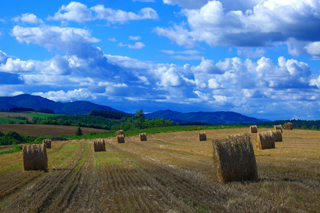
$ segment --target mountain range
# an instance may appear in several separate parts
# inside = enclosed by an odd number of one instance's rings
[[[100,110],[119,111],[115,109],[108,106],[104,106],[100,105],[87,101],[77,101],[64,103],[60,102],[56,102],[42,97],[27,94],[24,94],[11,97],[0,97],[0,109],[8,109],[14,107],[23,107],[32,108],[36,110],[41,109],[49,109],[53,110],[57,114],[64,114],[68,113],[70,115],[81,114],[85,114],[90,112],[94,109],[96,110]]]
[[[152,113],[146,114],[146,118],[160,118],[169,119],[175,122],[183,123],[184,122],[193,122],[195,121],[210,124],[215,124],[236,123],[256,123],[261,122],[261,120],[243,115],[238,113],[228,111],[208,112],[193,112],[183,113],[175,111],[167,110],[160,110]]]
[[[92,111],[93,109],[98,110],[107,110],[116,112],[120,111],[108,106],[99,105],[88,101],[77,101],[64,103],[60,102],[56,102],[42,97],[27,94],[23,94],[11,97],[0,97],[0,109],[9,109],[13,107],[23,107],[32,108],[36,110],[41,109],[49,109],[53,110],[57,114],[64,114],[68,113],[69,115],[82,114],[86,114]],[[251,117],[246,116],[238,113],[228,111],[212,112],[193,112],[183,113],[175,111],[169,110],[160,110],[152,113],[145,114],[145,118],[158,118],[169,119],[175,122],[183,123],[194,122],[198,122],[210,124],[240,123],[254,123],[261,122],[261,120]]]

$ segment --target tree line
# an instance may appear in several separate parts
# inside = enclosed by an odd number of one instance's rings
[[[140,129],[158,127],[165,127],[174,125],[173,121],[169,120],[159,119],[146,119],[142,109],[138,111],[137,110],[135,115],[121,112],[117,112],[104,110],[93,110],[89,113],[84,115],[57,115],[46,117],[48,118],[35,117],[30,121],[21,118],[20,124],[34,124],[53,125],[57,125],[74,126],[94,128],[109,130],[111,129],[115,130],[119,129],[128,130]],[[9,123],[14,124],[14,122],[12,121]],[[19,116],[14,118],[19,119]]]

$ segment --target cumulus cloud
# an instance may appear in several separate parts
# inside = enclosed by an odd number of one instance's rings
[[[105,20],[111,23],[123,23],[134,20],[154,19],[158,19],[158,15],[156,11],[154,9],[150,8],[145,8],[141,9],[138,13],[128,12],[121,10],[115,10],[111,8],[105,8],[104,5],[96,5],[96,6],[89,8],[96,13],[94,18],[98,19]]]
[[[312,42],[305,46],[306,51],[310,54],[316,56],[320,56],[320,42]]]
[[[196,46],[195,41],[195,40],[190,33],[184,26],[180,26],[176,24],[174,24],[173,27],[167,28],[156,27],[153,31],[157,34],[168,38],[172,41],[176,42],[178,45],[183,46],[187,48],[193,48]]]
[[[130,49],[141,49],[145,47],[145,44],[141,42],[134,42],[136,43],[132,45],[130,44],[124,44],[121,42],[119,42],[118,45],[120,47],[128,47]]]
[[[80,88],[80,89],[71,90],[67,91],[66,92],[62,90],[56,91],[51,91],[43,93],[44,92],[37,92],[31,94],[47,98],[54,101],[62,101],[64,102],[76,100],[91,99],[95,99],[96,97],[88,90],[84,88]]]
[[[265,0],[245,0],[247,1],[239,0],[221,0],[219,1],[223,4],[224,8],[225,11],[238,10],[245,11],[252,8],[259,3],[261,3]],[[171,5],[178,5],[183,8],[190,9],[199,9],[205,5],[206,3],[207,5],[208,0],[200,0],[196,1],[190,0],[163,0],[163,3]]]
[[[70,2],[67,6],[63,5],[59,10],[53,17],[49,16],[48,19],[51,20],[56,20],[65,21],[63,20],[69,21],[73,21],[81,23],[91,21],[92,19],[92,15],[91,11],[87,8],[87,6],[81,3],[77,2]]]
[[[208,88],[212,89],[216,89],[221,88],[224,86],[220,84],[219,84],[216,79],[212,78],[210,80],[209,78],[208,84]]]
[[[134,45],[130,45],[129,43],[128,47],[130,49],[141,49],[145,47],[145,44],[141,42],[135,42],[135,44]]]
[[[6,60],[1,63],[0,64],[0,71],[4,72],[15,73],[20,73],[28,71],[33,71],[34,67],[34,62],[32,61],[23,61],[19,59],[6,58]],[[1,56],[1,52],[0,54]]]
[[[122,24],[133,20],[156,19],[158,19],[158,14],[154,9],[147,7],[142,9],[136,13],[132,12],[128,12],[121,10],[115,10],[111,8],[107,8],[103,5],[97,5],[90,8],[80,2],[76,2],[72,1],[67,5],[63,5],[53,16],[49,16],[47,20],[68,21],[73,21],[81,23],[92,21],[97,19],[109,21],[107,22],[112,23],[120,23]]]
[[[273,45],[277,42],[285,42],[291,38],[301,41],[320,41],[320,27],[320,4],[318,0],[300,1],[296,0],[288,1],[282,1],[266,0],[264,1],[250,1],[253,8],[245,11],[237,10],[225,10],[228,1],[209,1],[199,9],[182,9],[181,12],[187,19],[187,26],[174,24],[173,27],[165,28],[159,27],[155,28],[154,32],[161,36],[167,37],[172,41],[187,48],[193,48],[196,42],[204,42],[212,47],[217,46],[255,47],[261,47]],[[176,1],[181,3],[182,1]]]
[[[53,26],[31,27],[27,27],[15,26],[12,31],[12,35],[16,37],[19,42],[23,42],[37,44],[46,48],[52,51],[57,50],[63,50],[70,54],[82,55],[86,55],[88,50],[87,48],[91,48],[90,44],[99,42],[100,40],[91,36],[91,34],[88,30],[76,28],[65,27],[65,28]]]
[[[43,20],[39,18],[38,19],[36,15],[29,13],[25,13],[27,14],[23,14],[20,16],[18,16],[12,19],[17,22],[22,22],[31,24],[35,24],[35,25],[39,24],[43,24],[45,22],[41,21]]]
[[[201,62],[198,66],[192,66],[191,68],[194,72],[198,72],[213,73],[221,73],[221,71],[215,64],[214,66],[214,62],[213,60],[205,59],[203,56]]]

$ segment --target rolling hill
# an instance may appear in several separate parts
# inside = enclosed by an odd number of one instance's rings
[[[194,122],[194,121],[212,124],[236,123],[254,123],[261,122],[261,120],[243,115],[238,113],[232,112],[226,112],[222,111],[216,112],[195,112],[183,113],[175,111],[167,110],[161,110],[152,113],[146,114],[146,118],[157,118],[170,119],[175,122]]]
[[[53,110],[57,114],[63,114],[67,113],[71,115],[80,114],[85,114],[90,112],[94,109],[96,110],[100,110],[119,111],[113,108],[92,103],[88,101],[77,101],[64,103],[60,102],[56,102],[42,97],[26,94],[10,97],[0,97],[0,109],[8,109],[14,107],[26,107],[36,109],[34,110],[41,109],[49,109]]]

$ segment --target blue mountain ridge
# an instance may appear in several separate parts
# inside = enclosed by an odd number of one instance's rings
[[[9,97],[0,97],[0,109],[8,109],[14,107],[23,107],[32,108],[36,110],[41,109],[49,109],[53,110],[57,114],[64,114],[68,113],[69,115],[82,114],[86,114],[92,111],[93,109],[98,110],[107,110],[116,112],[120,111],[108,106],[99,105],[88,101],[79,101],[69,102],[63,103],[54,101],[38,96],[26,94]],[[197,122],[211,124],[241,123],[257,123],[262,121],[258,119],[251,117],[246,116],[235,112],[226,111],[210,112],[192,112],[184,113],[175,111],[169,110],[162,110],[156,111],[152,113],[145,114],[145,118],[162,118],[167,120],[169,119],[175,122]]]

